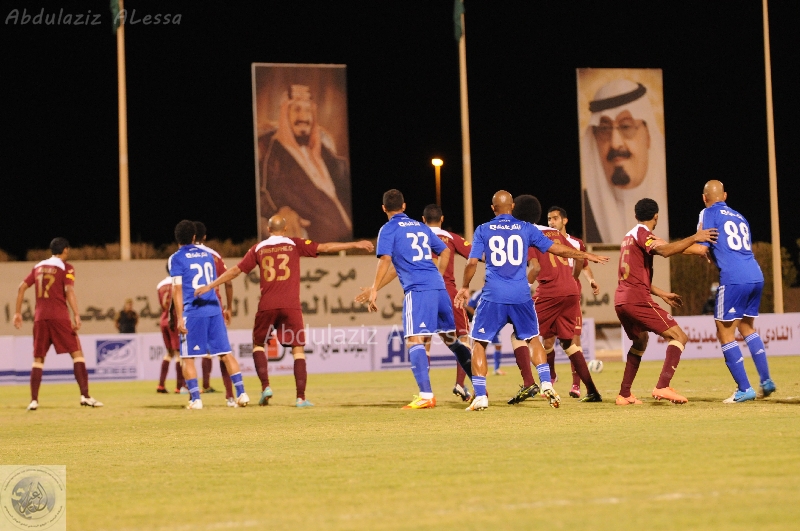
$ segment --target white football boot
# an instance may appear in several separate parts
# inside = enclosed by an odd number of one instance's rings
[[[103,403],[100,402],[93,398],[89,397],[88,398],[81,395],[80,404],[82,406],[94,407],[94,408],[103,406]]]
[[[488,398],[487,396],[476,396],[471,403],[465,410],[468,411],[478,411],[487,409],[489,407]]]
[[[201,399],[195,399],[197,400],[190,401],[188,407],[187,405],[187,409],[194,410],[199,410],[203,409],[203,404]]]
[[[26,409],[30,411],[36,410],[38,407],[38,401],[36,400],[32,400]]]
[[[249,404],[250,400],[248,395],[246,394],[248,393],[243,392],[238,396],[236,400],[236,404],[241,407],[245,407]]]

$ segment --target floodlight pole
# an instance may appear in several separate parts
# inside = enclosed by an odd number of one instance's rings
[[[778,203],[777,175],[773,109],[771,64],[769,34],[769,24],[767,0],[762,0],[765,66],[767,118],[768,148],[769,180],[771,223],[772,261],[774,313],[784,313],[784,308],[782,278],[782,268]]]
[[[131,260],[129,190],[127,120],[126,81],[125,56],[125,42],[124,37],[126,16],[121,15],[116,33],[117,43],[118,102],[119,144],[119,189],[120,211],[120,241],[121,261],[127,261]],[[121,14],[125,13],[123,0],[119,0],[119,8]]]
[[[463,188],[464,227],[465,239],[471,241],[473,237],[474,224],[473,219],[473,212],[470,145],[469,128],[466,59],[465,20],[463,12],[461,18],[461,24],[462,32],[459,41],[460,90],[462,142]]]

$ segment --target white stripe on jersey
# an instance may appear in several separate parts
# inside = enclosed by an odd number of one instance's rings
[[[717,316],[716,314],[717,319],[724,319],[724,291],[725,285],[718,286],[717,295]]]
[[[200,248],[207,251],[218,258],[222,258],[220,254],[214,250],[208,247],[204,244],[196,244],[196,247]]]
[[[34,268],[45,265],[57,267],[65,271],[65,266],[62,260],[56,256],[52,256],[45,260],[41,261],[34,266]]]
[[[438,236],[440,235],[452,239],[454,239],[452,235],[448,232],[444,230],[439,227],[432,226],[428,226],[434,234]]]
[[[405,300],[406,314],[405,313],[406,321],[406,328],[405,332],[407,337],[412,335],[413,330],[412,313],[412,293],[408,292],[405,296]]]
[[[706,209],[702,209],[699,215],[697,230],[698,229],[699,230],[704,227],[703,226],[704,217],[704,213]]]
[[[296,244],[292,240],[286,237],[282,236],[271,236],[266,239],[262,241],[256,246],[255,250],[256,252],[265,246],[270,245],[276,245],[285,244],[294,246]]]
[[[172,278],[173,277],[168,276],[160,282],[158,283],[157,288],[158,289],[162,288],[164,286],[169,285],[173,283]]]

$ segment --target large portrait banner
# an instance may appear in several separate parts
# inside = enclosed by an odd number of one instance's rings
[[[276,213],[286,219],[288,237],[308,238],[320,242],[351,240],[353,231],[346,88],[346,70],[344,65],[254,64],[252,70],[255,158],[259,237],[267,238],[267,220]]]
[[[619,245],[627,232],[636,225],[634,206],[642,198],[654,199],[659,204],[659,218],[655,234],[669,242],[666,166],[664,132],[663,89],[662,71],[658,69],[606,69],[582,68],[577,70],[582,198],[585,242]]]

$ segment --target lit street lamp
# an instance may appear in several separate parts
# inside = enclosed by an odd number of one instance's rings
[[[436,191],[436,204],[441,207],[441,190],[440,173],[440,169],[443,164],[442,159],[435,158],[431,161],[435,169]]]

